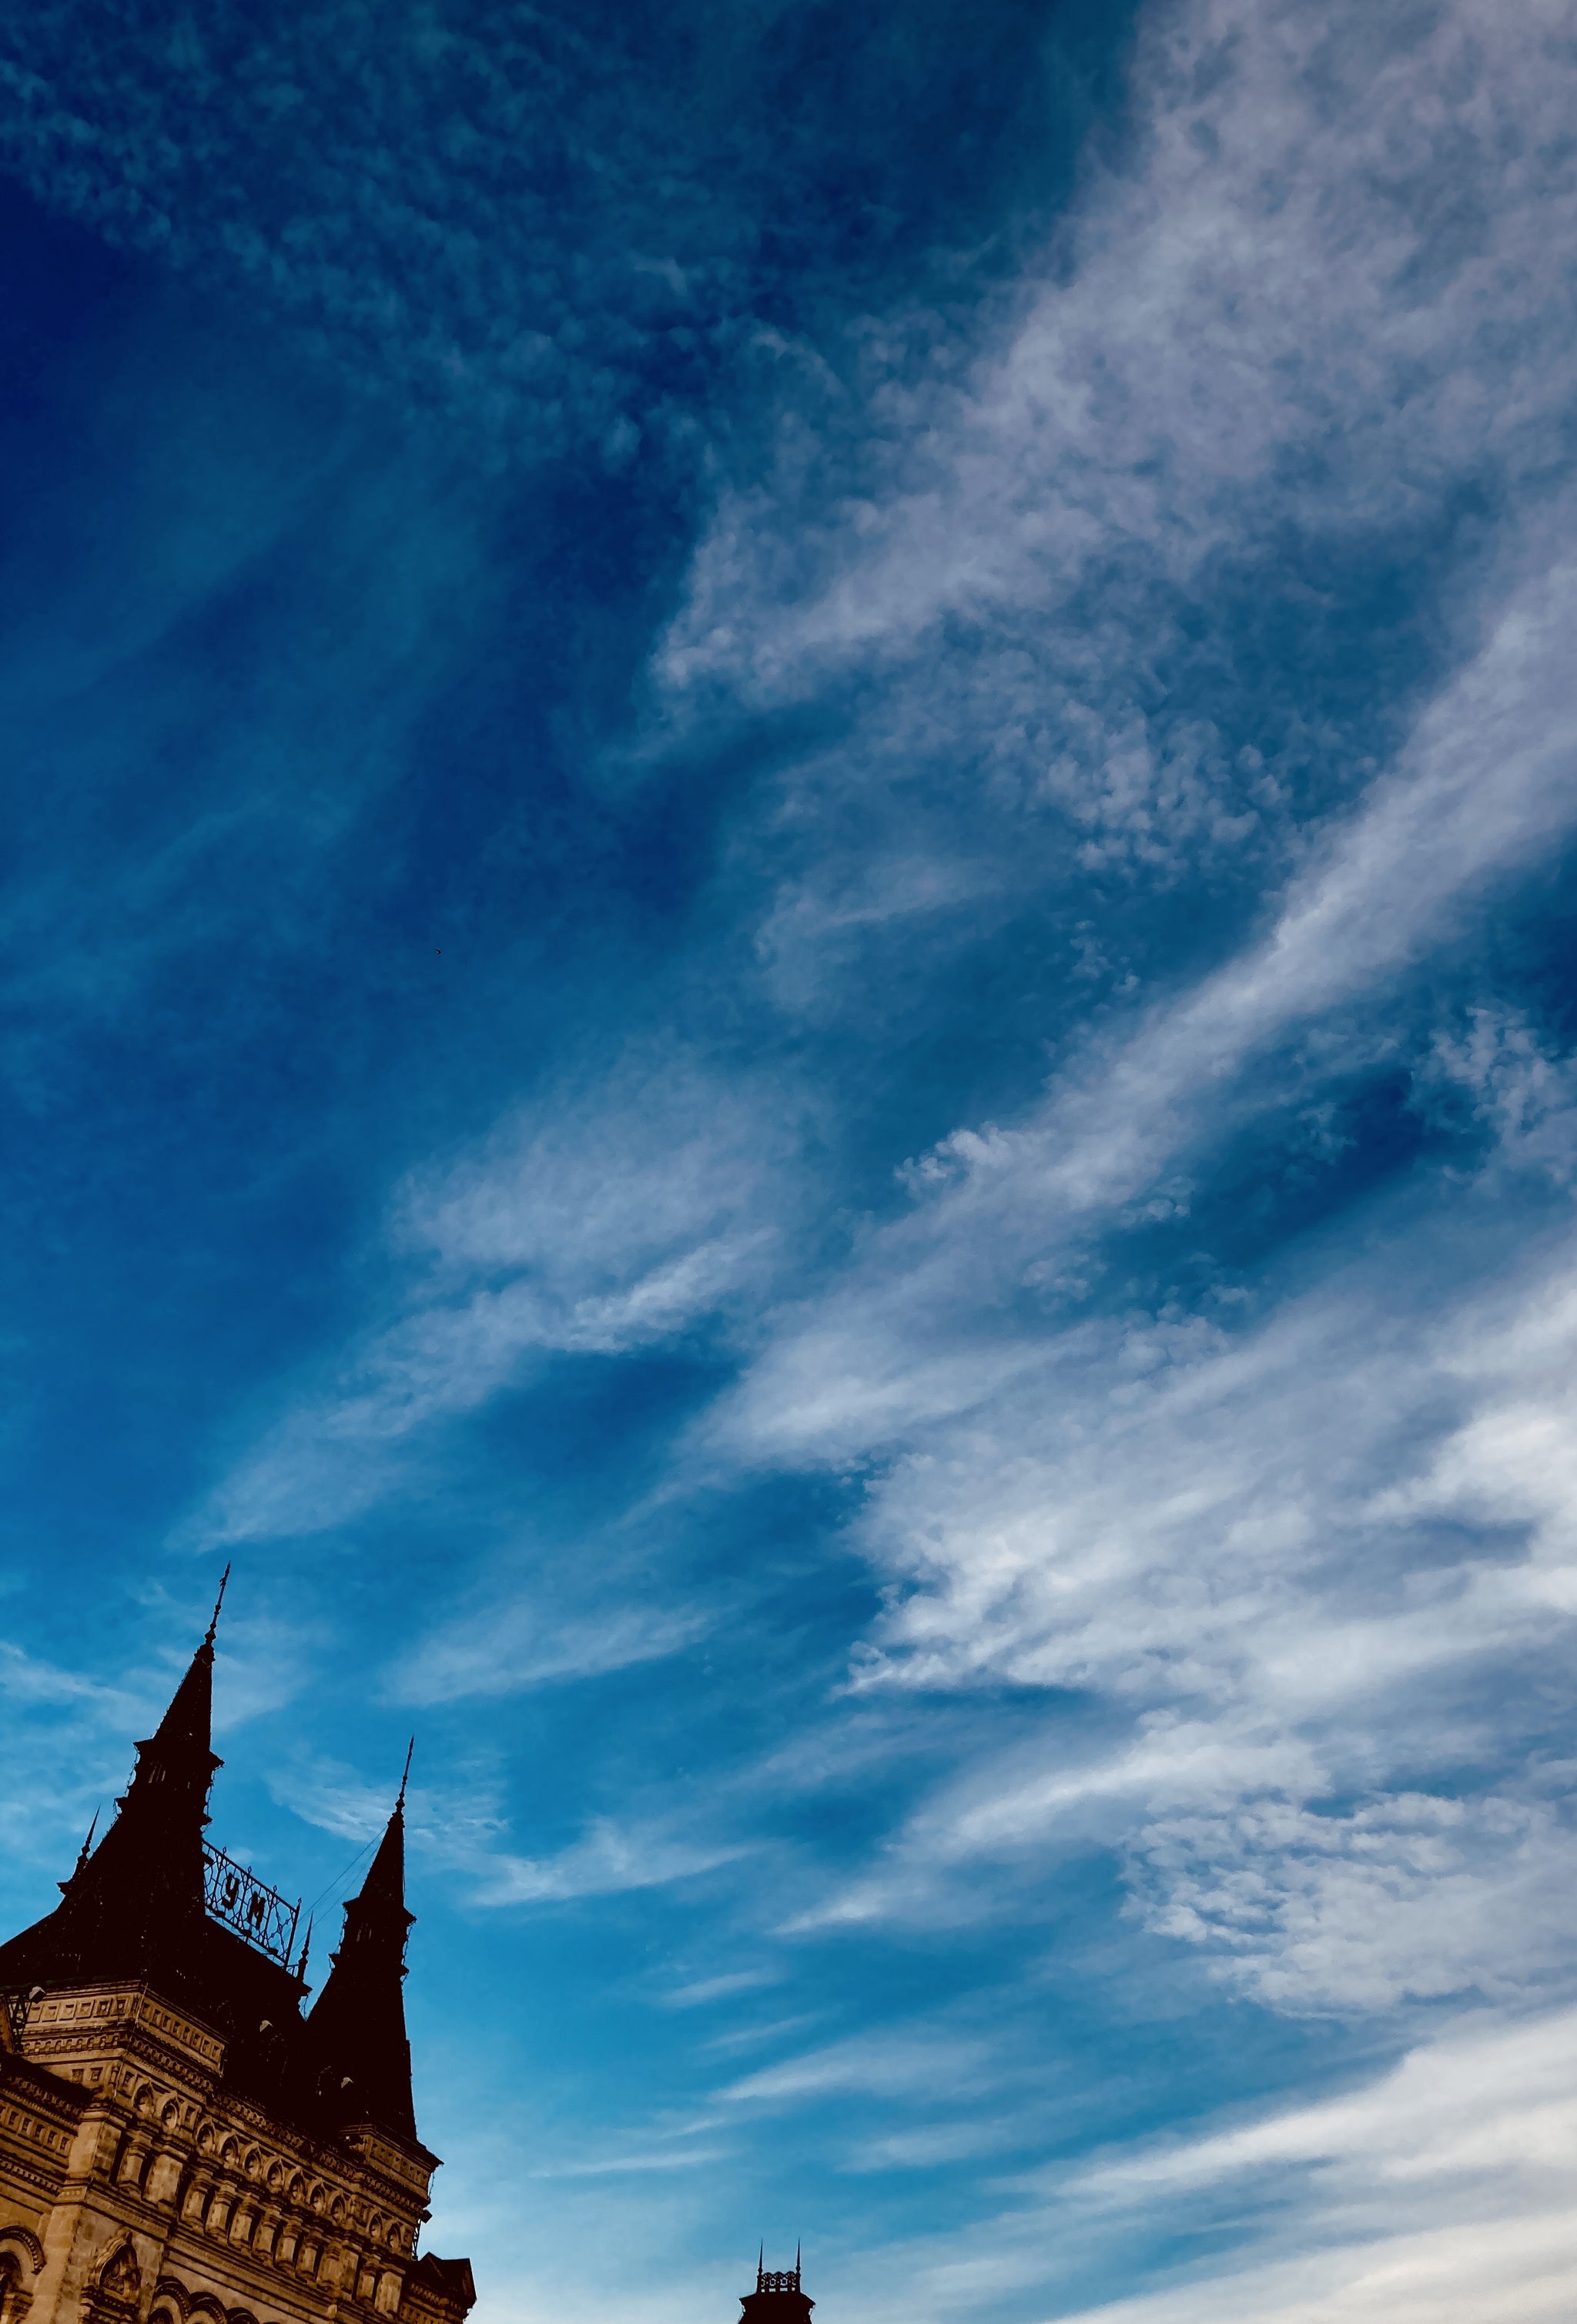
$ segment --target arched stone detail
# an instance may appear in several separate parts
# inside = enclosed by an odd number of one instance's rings
[[[32,2292],[23,2286],[22,2266],[14,2250],[0,2251],[0,2324],[21,2324],[32,2302]]]
[[[98,2271],[97,2284],[100,2290],[113,2298],[133,2303],[138,2300],[142,2285],[142,2272],[131,2237],[123,2236],[114,2246]]]
[[[214,2294],[200,2291],[190,2298],[189,2312],[191,2317],[206,2316],[215,2319],[215,2324],[227,2324],[226,2311],[222,2303]]]
[[[191,2300],[185,2287],[175,2278],[166,2275],[159,2278],[156,2284],[154,2296],[155,2305],[161,2301],[167,2301],[174,2310],[180,2324],[185,2324],[191,2309]]]
[[[133,2240],[123,2232],[112,2237],[93,2281],[84,2292],[81,2309],[84,2324],[135,2324],[140,2304],[143,2277]]]
[[[23,2224],[7,2224],[0,2227],[0,2256],[12,2247],[24,2262],[29,2273],[37,2274],[44,2265],[44,2255],[42,2244],[36,2235]]]

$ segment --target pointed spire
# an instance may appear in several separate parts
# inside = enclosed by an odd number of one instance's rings
[[[413,1736],[410,1740],[396,1804],[396,1810],[402,1812],[404,1804],[415,1739]]]
[[[205,1643],[211,1648],[214,1645],[225,1593],[232,1569],[228,1561],[222,1575],[212,1618],[206,1635]]]
[[[5,1957],[21,1948],[60,1975],[98,1978],[145,1974],[156,1965],[173,1976],[200,1939],[204,1923],[203,1839],[212,1774],[222,1764],[211,1748],[212,1629],[198,1647],[154,1734],[136,1744],[136,1768],[108,1829],[94,1849],[91,1831],[56,1914],[3,1949]]]
[[[414,1917],[405,1906],[403,1891],[404,1783],[359,1895],[346,1903],[342,1943],[331,1957],[331,1972],[308,2021],[322,2099],[336,2122],[371,2121],[414,2142],[416,2135],[402,1995],[406,1936]]]
[[[67,1879],[57,1884],[63,1895],[69,1893],[84,1870],[91,1856],[99,1810],[96,1807],[88,1832],[81,1846],[73,1871]]]
[[[176,1920],[200,1918],[203,1912],[203,1831],[208,1822],[207,1800],[214,1772],[222,1763],[210,1748],[213,1652],[211,1628],[196,1652],[154,1734],[136,1744],[137,1760],[131,1784],[116,1804],[118,1813],[87,1868],[99,1877],[91,1883],[115,1914],[137,1915],[138,1901],[145,1903],[147,1925],[169,1929]]]
[[[355,1914],[357,1919],[356,1941],[364,1942],[374,1934],[370,1916],[377,1915],[376,1935],[380,1942],[394,1943],[402,1973],[405,1932],[415,1918],[404,1907],[403,1886],[404,1850],[404,1816],[402,1804],[396,1804],[371,1864],[359,1895],[346,1906],[347,1915]],[[352,1938],[350,1921],[347,1917],[346,1941]]]
[[[139,1763],[133,1780],[133,1789],[144,1781],[165,1782],[172,1777],[196,1779],[199,1760],[209,1762],[201,1777],[205,1800],[213,1768],[221,1764],[209,1751],[214,1655],[211,1630],[200,1644],[153,1737],[138,1743]]]

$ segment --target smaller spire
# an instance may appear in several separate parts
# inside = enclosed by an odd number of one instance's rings
[[[760,2246],[758,2263],[758,2292],[761,2289],[764,2280],[764,2237]]]
[[[211,1649],[214,1644],[225,1593],[231,1572],[231,1563],[227,1562],[222,1576],[212,1618],[205,1637],[205,1644]]]
[[[84,1870],[91,1856],[99,1810],[96,1807],[88,1832],[82,1844],[71,1875],[67,1879],[57,1884],[62,1894],[68,1893]]]
[[[318,2090],[341,2121],[371,2121],[409,2140],[416,2137],[410,2092],[410,2057],[401,1997],[406,1935],[413,1919],[403,1897],[403,1808],[395,1805],[358,1895],[346,1903],[344,1934],[331,1959],[331,1970],[308,2021],[310,2042],[319,2064]]]
[[[298,1978],[305,1982],[314,1924],[313,1915],[309,1914],[306,1932],[295,1972]]]
[[[409,1776],[414,1748],[414,1735],[410,1740],[396,1804],[396,1812],[402,1812],[405,1801]]]

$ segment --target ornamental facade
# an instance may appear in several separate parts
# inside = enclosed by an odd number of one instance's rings
[[[317,2002],[307,2013],[306,1947],[295,1953],[296,1916],[277,1895],[206,1841],[207,1799],[217,1760],[209,1746],[214,1629],[211,1625],[155,1736],[138,1744],[135,1773],[102,1840],[85,1845],[55,1912],[0,1946],[0,2324],[462,2324],[475,2297],[468,2261],[417,2253],[436,2157],[417,2138],[404,2015],[403,1794],[395,1806]]]

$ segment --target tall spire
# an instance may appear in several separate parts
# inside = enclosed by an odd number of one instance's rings
[[[54,1915],[10,1941],[0,1955],[0,1983],[16,1949],[52,1963],[60,1974],[103,1978],[145,1973],[156,1965],[178,1971],[203,1926],[203,1840],[209,1786],[220,1761],[210,1747],[213,1629],[209,1627],[153,1735],[137,1743],[135,1769],[112,1822],[95,1850],[86,1844]]]
[[[203,1912],[203,1832],[208,1822],[207,1802],[214,1771],[223,1763],[210,1748],[213,1655],[212,1627],[198,1648],[153,1736],[136,1744],[137,1762],[127,1793],[116,1803],[117,1815],[73,1886],[72,1905],[79,1893],[100,1899],[106,1915],[142,1924],[150,1939],[172,1932],[175,1923],[200,1919]]]
[[[414,2142],[416,2134],[402,1995],[406,1936],[414,1917],[405,1907],[403,1892],[404,1784],[359,1895],[345,1905],[345,1930],[327,1979],[308,2021],[321,2100],[335,2122],[370,2121]]]
[[[211,1648],[214,1645],[225,1593],[232,1569],[228,1561],[222,1575],[212,1617],[206,1635],[205,1643]]]

